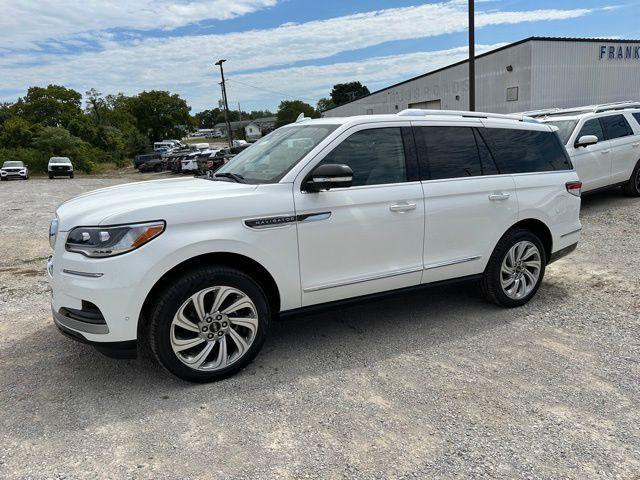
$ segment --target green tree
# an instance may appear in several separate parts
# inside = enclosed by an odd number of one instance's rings
[[[33,133],[32,125],[21,117],[12,117],[5,121],[0,128],[0,144],[4,147],[13,148],[28,147],[31,143],[34,132]]]
[[[314,118],[318,117],[316,110],[310,105],[300,100],[285,100],[280,103],[277,115],[277,119],[276,123],[278,127],[284,125],[295,122],[295,121],[302,112],[305,117]]]
[[[133,97],[126,98],[127,109],[136,120],[137,129],[152,141],[158,141],[169,138],[181,138],[191,126],[190,108],[186,102],[176,94],[171,95],[168,91],[154,91],[145,91]]]
[[[4,103],[0,103],[0,125],[4,124],[5,121],[15,116],[15,109],[14,104],[13,104],[5,102]]]
[[[80,93],[72,89],[68,89],[62,86],[54,85],[50,85],[45,88],[41,87],[30,87],[26,95],[15,104],[16,113],[32,123],[36,123],[46,126],[57,127],[61,126],[65,127],[75,118],[82,115],[81,104],[82,97]]]
[[[321,113],[335,107],[334,103],[333,102],[330,98],[325,97],[318,100],[316,108],[320,114]]]
[[[347,83],[335,84],[330,94],[334,106],[339,106],[364,96],[369,95],[369,89],[358,81],[356,81]]]

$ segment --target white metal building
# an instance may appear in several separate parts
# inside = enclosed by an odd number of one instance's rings
[[[634,99],[640,99],[640,40],[531,37],[483,54],[476,57],[476,110],[499,113],[508,113],[555,107],[569,107]],[[467,110],[469,85],[467,60],[404,81],[323,113],[326,117],[396,113],[407,108]]]

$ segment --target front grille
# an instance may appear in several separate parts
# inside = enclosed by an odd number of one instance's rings
[[[52,170],[59,171],[64,171],[68,170],[69,167],[65,166],[54,166],[53,165]]]

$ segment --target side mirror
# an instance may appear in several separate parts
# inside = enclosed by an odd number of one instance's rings
[[[328,190],[334,188],[344,188],[352,186],[353,174],[352,170],[348,165],[332,164],[325,164],[317,167],[307,178],[303,185],[303,190],[307,192],[318,192],[322,190]]]
[[[576,148],[581,147],[588,147],[586,146],[597,144],[599,140],[597,136],[593,135],[584,135],[580,137],[576,143]]]

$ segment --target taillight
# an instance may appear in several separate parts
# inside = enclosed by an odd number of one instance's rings
[[[567,182],[566,184],[566,188],[567,192],[575,196],[581,197],[580,196],[581,194],[582,182],[578,181],[574,181],[572,182]]]

